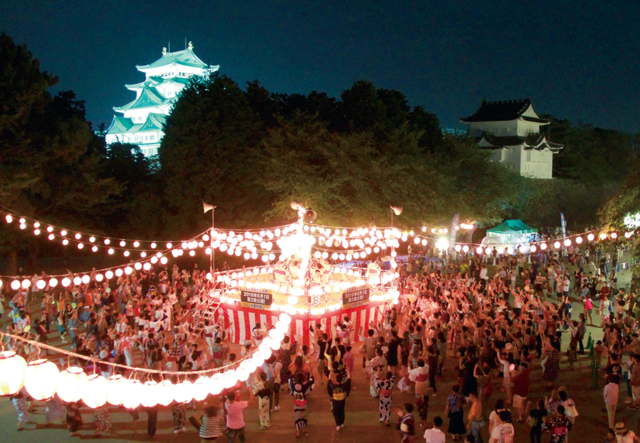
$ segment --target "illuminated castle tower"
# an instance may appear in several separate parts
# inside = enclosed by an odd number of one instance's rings
[[[124,86],[128,89],[136,92],[136,97],[132,102],[120,107],[114,107],[116,113],[106,134],[106,143],[110,144],[118,142],[135,144],[140,147],[145,156],[151,156],[157,154],[163,134],[163,125],[182,89],[191,81],[192,77],[204,77],[218,70],[220,66],[209,66],[200,60],[193,52],[193,46],[190,41],[187,49],[176,52],[168,52],[163,48],[162,57],[151,64],[135,67],[140,71],[144,73],[146,77],[143,82]]]

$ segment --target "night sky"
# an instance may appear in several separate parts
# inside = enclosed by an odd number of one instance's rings
[[[73,0],[61,1],[5,0],[0,3],[0,29],[27,46],[41,62],[43,68],[61,77],[58,89],[71,89],[86,103],[88,119],[96,124],[112,120],[112,107],[126,104],[136,96],[123,85],[142,81],[145,77],[134,68],[156,60],[170,40],[172,51],[184,49],[185,38],[194,43],[194,51],[203,61],[221,65],[220,71],[242,84],[256,78],[272,92],[305,93],[318,89],[336,97],[358,79],[371,80],[376,86],[399,90],[407,96],[411,105],[421,105],[438,115],[444,127],[463,127],[457,118],[472,114],[482,101],[530,97],[537,112],[609,128],[635,132],[640,131],[640,1],[531,1],[483,0],[438,2],[434,1],[232,1],[99,1]]]

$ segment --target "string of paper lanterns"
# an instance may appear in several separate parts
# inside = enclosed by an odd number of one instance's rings
[[[166,406],[173,401],[184,403],[194,400],[201,401],[210,394],[217,395],[224,389],[228,389],[245,380],[271,356],[273,350],[278,349],[290,327],[291,317],[283,312],[276,323],[254,353],[230,368],[219,368],[207,370],[184,372],[162,371],[131,367],[103,361],[77,354],[29,340],[22,337],[4,333],[0,335],[25,342],[39,349],[50,349],[79,359],[126,369],[132,372],[131,378],[127,379],[118,374],[108,378],[95,374],[88,376],[80,366],[71,366],[60,372],[56,365],[44,359],[39,359],[27,364],[24,358],[12,351],[0,351],[0,396],[13,396],[24,386],[28,393],[36,400],[47,400],[55,394],[65,402],[75,402],[81,400],[90,408],[98,408],[108,403],[115,406],[121,405],[129,409],[133,409],[141,405],[151,407],[160,404]],[[175,384],[168,380],[164,380],[159,383],[150,379],[143,383],[133,376],[138,373],[154,374],[162,378],[175,376],[186,378]],[[200,375],[193,384],[185,376]]]

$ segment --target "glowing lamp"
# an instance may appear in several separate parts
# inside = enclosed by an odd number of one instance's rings
[[[38,359],[28,364],[25,377],[24,386],[30,396],[36,400],[46,400],[52,398],[56,391],[56,380],[59,374],[59,370],[55,364],[44,359]]]
[[[618,234],[616,232],[612,232],[614,233],[611,233],[611,238],[615,240],[616,238],[617,240]]]
[[[582,237],[578,236],[575,240],[577,244],[582,244],[583,240]]]
[[[74,277],[73,281],[74,285],[78,286],[79,285],[83,282],[82,281],[81,277],[77,276],[75,277]]]
[[[174,389],[173,393],[174,399],[177,403],[186,403],[190,402],[193,398],[193,384],[187,380],[184,381],[175,385],[174,384]]]
[[[140,406],[143,394],[143,388],[138,380],[129,380],[126,384],[124,391],[124,394],[122,398],[122,404],[125,408],[130,410],[136,408]]]
[[[8,396],[16,394],[24,385],[27,368],[27,362],[13,351],[4,351],[0,353],[0,396]]]
[[[141,405],[145,407],[152,407],[158,405],[158,387],[156,381],[146,381],[142,386]]]
[[[92,374],[88,379],[87,387],[83,394],[82,399],[86,406],[92,409],[98,408],[106,404],[109,391],[109,383],[107,379],[97,374]]]
[[[559,241],[555,241],[553,244],[554,248],[556,249],[560,249],[561,245]]]
[[[540,247],[543,251],[547,249],[547,244],[545,243],[541,243]]]
[[[571,241],[570,239],[565,239],[564,241],[564,245],[568,247],[569,246],[570,246],[572,242]]]
[[[512,247],[508,247],[507,249],[507,253],[510,255],[513,254],[514,250]]]
[[[55,278],[51,278],[49,282],[50,289],[51,288],[55,288],[57,286],[58,282],[59,281]]]
[[[11,284],[11,289],[16,290],[20,289],[20,282],[17,280],[13,280]]]
[[[116,269],[115,274],[116,277],[121,277],[123,274],[123,270],[121,269]]]
[[[599,237],[601,241],[602,240],[606,240],[607,238],[607,234],[603,232],[604,233],[601,233]]]
[[[12,223],[13,219],[14,218],[10,215],[7,215],[5,218],[6,222],[8,223]]]
[[[193,385],[193,394],[194,392],[193,399],[196,401],[203,401],[207,397],[209,393],[207,388],[209,384],[210,379],[204,376],[197,379]]]
[[[476,251],[478,254],[482,254],[483,250],[484,249],[480,246],[479,245],[476,249]]]
[[[120,375],[113,375],[108,378],[107,402],[111,405],[118,406],[122,405],[124,397],[126,394],[128,386],[128,381]]]
[[[108,278],[108,280],[113,278],[114,277],[114,273],[110,270],[106,271],[105,276],[107,280]]]
[[[174,388],[172,383],[168,380],[165,380],[158,384],[157,391],[157,396],[158,404],[163,406],[167,406],[173,402],[173,392]]]
[[[60,399],[68,403],[72,403],[81,399],[83,393],[87,390],[88,378],[81,367],[70,367],[60,373],[56,385],[56,391]]]
[[[131,266],[126,266],[124,270],[125,274],[129,275],[133,272],[133,268],[129,267]]]
[[[88,275],[83,275],[81,279],[83,284],[87,284],[90,283],[90,276]]]
[[[464,245],[462,249],[463,251],[463,252],[467,253],[469,250],[470,249],[468,245]]]
[[[535,245],[531,245],[530,250],[533,254],[534,253],[537,251],[537,247]]]
[[[46,282],[43,280],[38,280],[37,284],[36,282],[36,286],[39,290],[43,290],[46,286]]]
[[[30,287],[31,283],[29,279],[24,279],[21,283],[21,287],[24,289],[28,289]]]
[[[593,233],[589,233],[587,236],[587,238],[589,241],[593,241],[595,237]]]

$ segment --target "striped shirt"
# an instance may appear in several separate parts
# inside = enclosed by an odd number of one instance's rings
[[[222,436],[221,427],[221,419],[218,417],[209,417],[205,415],[202,418],[202,424],[199,430],[199,436],[202,438],[216,438]]]

